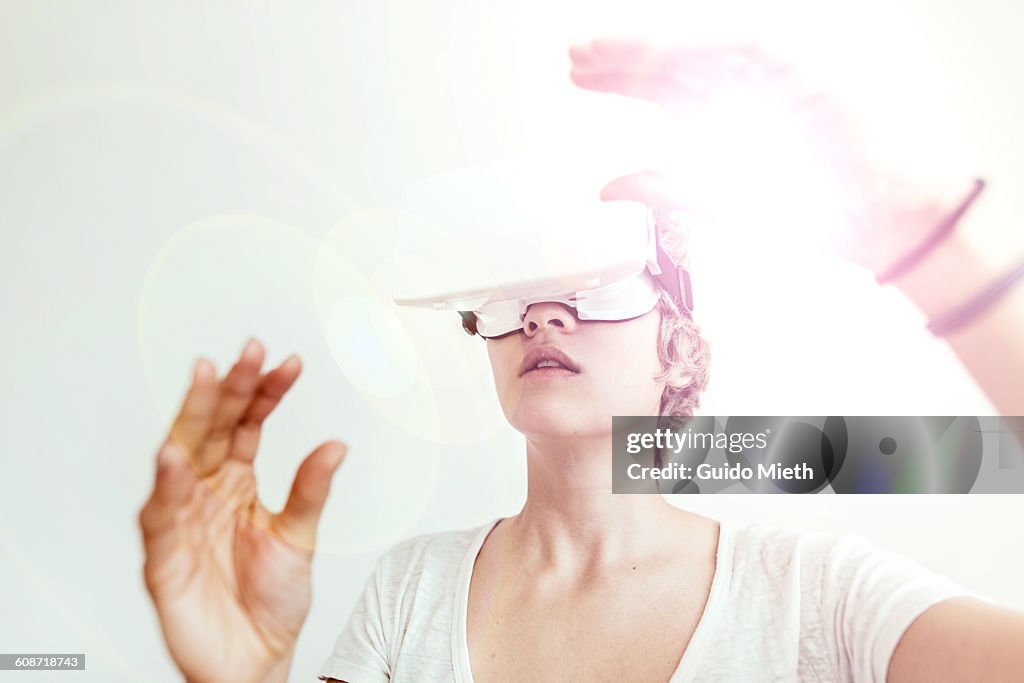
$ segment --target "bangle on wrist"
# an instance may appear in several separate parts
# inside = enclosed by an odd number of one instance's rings
[[[953,213],[946,217],[923,242],[887,269],[876,275],[877,284],[884,284],[900,277],[914,268],[939,244],[951,234],[963,215],[984,189],[986,184],[982,178],[976,178],[974,187]]]
[[[928,325],[928,330],[937,336],[944,336],[968,325],[983,313],[990,308],[1017,283],[1024,278],[1024,258],[1019,264],[991,283],[966,302],[950,311],[932,320]]]

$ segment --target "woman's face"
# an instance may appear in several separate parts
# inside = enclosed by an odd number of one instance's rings
[[[612,415],[657,415],[665,384],[653,379],[663,370],[656,350],[661,317],[658,307],[639,317],[623,321],[579,321],[574,308],[555,302],[531,304],[526,313],[523,330],[516,334],[486,342],[500,404],[511,425],[524,435],[553,436],[593,436],[610,433]],[[566,355],[578,371],[551,369],[530,370],[531,356],[544,349],[554,349]]]

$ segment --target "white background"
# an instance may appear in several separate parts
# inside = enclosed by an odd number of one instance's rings
[[[273,510],[282,504],[299,459],[326,438],[341,438],[351,446],[322,522],[313,611],[300,641],[292,678],[313,681],[378,554],[415,533],[474,526],[517,511],[525,492],[523,443],[500,416],[482,343],[463,334],[455,316],[394,309],[389,303],[388,237],[401,188],[421,176],[572,137],[595,145],[634,140],[638,154],[658,144],[636,130],[657,117],[647,106],[573,89],[568,79],[567,45],[597,36],[634,35],[687,44],[756,38],[822,75],[870,113],[892,122],[893,163],[921,164],[942,176],[991,179],[985,213],[967,228],[995,251],[1013,249],[1020,231],[1024,104],[1017,67],[1024,62],[1020,8],[1008,2],[714,3],[374,2],[221,3],[6,2],[0,6],[0,294],[3,359],[0,419],[0,652],[87,652],[89,670],[76,681],[176,680],[142,583],[136,514],[151,485],[154,453],[177,407],[195,356],[205,354],[223,370],[250,334],[267,344],[270,363],[298,351],[305,373],[269,424],[257,466],[261,493]],[[714,347],[713,376],[702,414],[991,415],[992,408],[941,342],[927,337],[920,315],[902,298],[851,267],[828,263],[795,269],[762,264],[747,280],[725,280],[696,263],[697,315]],[[1021,496],[707,497],[679,501],[699,513],[864,535],[1016,608],[1024,608]]]

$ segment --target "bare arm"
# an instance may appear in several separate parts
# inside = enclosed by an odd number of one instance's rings
[[[1014,288],[971,324],[949,334],[945,339],[992,402],[1001,415],[1024,416],[1024,282],[1018,281]],[[1003,255],[985,252],[979,244],[969,236],[972,226],[982,230],[988,226],[979,222],[993,219],[980,203],[964,217],[964,223],[952,237],[937,248],[926,260],[895,283],[930,319],[940,315],[968,300],[981,289],[1004,273],[1024,256],[1024,245]]]
[[[974,169],[949,169],[944,185],[901,178],[859,151],[867,134],[861,127],[865,123],[851,116],[832,95],[803,82],[791,65],[781,63],[757,48],[717,46],[668,50],[633,42],[595,41],[571,48],[572,79],[581,88],[647,99],[683,115],[705,102],[721,87],[740,83],[767,88],[803,103],[788,112],[813,141],[832,152],[819,172],[836,176],[857,212],[872,205],[853,222],[854,230],[834,245],[836,255],[879,273],[926,239],[936,225],[958,205],[969,187]],[[1009,226],[993,201],[993,192],[1014,191],[990,177],[991,185],[968,210],[953,234],[911,271],[895,282],[931,320],[967,301],[1024,257],[1024,241],[1017,226]],[[954,351],[1002,415],[1024,415],[1024,283],[1020,282],[972,324],[946,336]],[[630,200],[670,209],[701,208],[703,199],[685,179],[660,172],[640,172],[617,178],[602,189],[603,200]],[[1005,253],[987,253],[976,236],[984,236],[986,230],[1019,236]],[[782,195],[808,178],[798,174],[788,178],[781,163],[777,179],[762,179]],[[745,63],[761,66],[767,76],[758,81],[732,65]],[[806,199],[798,190],[790,198],[797,205]],[[875,189],[890,188],[875,198]]]
[[[947,600],[931,607],[912,623],[899,642],[889,665],[887,680],[891,683],[938,683],[960,681],[983,681],[994,683],[1020,681],[1024,675],[1024,613],[991,605],[976,599],[963,597]]]

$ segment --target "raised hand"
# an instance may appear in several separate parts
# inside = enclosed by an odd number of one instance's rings
[[[264,350],[256,340],[251,340],[227,375],[218,382],[213,364],[199,358],[186,398],[157,457],[157,474],[152,494],[138,516],[146,550],[145,582],[155,604],[169,652],[188,681],[263,681],[274,675],[284,680],[292,650],[310,607],[311,565],[317,526],[333,474],[347,453],[344,444],[331,440],[317,447],[300,465],[284,510],[274,515],[259,502],[253,466],[263,423],[297,379],[302,362],[293,355],[276,368],[261,375]]]
[[[878,273],[916,245],[971,191],[973,178],[967,171],[951,170],[940,185],[923,177],[910,178],[879,159],[863,121],[855,119],[834,94],[810,83],[795,67],[752,45],[668,49],[631,41],[599,40],[570,48],[572,82],[582,88],[634,97],[657,103],[680,118],[680,125],[694,132],[706,148],[690,147],[681,155],[683,171],[662,169],[629,174],[609,182],[601,193],[605,200],[632,200],[667,209],[691,210],[713,216],[724,210],[757,227],[769,222],[771,212],[789,211],[813,229],[831,231],[813,237],[829,251]],[[827,229],[820,217],[830,213],[842,219]]]

